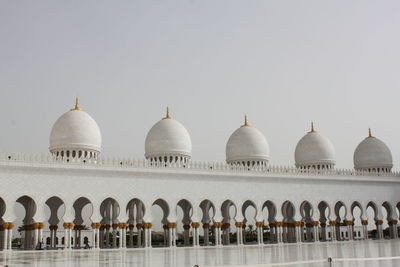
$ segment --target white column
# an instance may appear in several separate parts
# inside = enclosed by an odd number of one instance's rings
[[[99,249],[100,249],[100,230],[98,227],[95,232],[96,234],[96,248]]]
[[[64,249],[68,249],[68,242],[69,238],[68,234],[69,230],[66,228],[65,227],[64,236]]]
[[[13,229],[11,226],[8,230],[8,245],[7,249],[11,251],[12,249],[12,237]]]
[[[92,245],[93,249],[94,249],[98,248],[96,246],[96,233],[97,229],[92,227]]]
[[[35,249],[36,247],[38,242],[39,230],[36,226],[33,232],[34,232],[34,236],[33,243]]]
[[[8,230],[6,225],[6,229],[5,229],[1,232],[3,232],[3,242],[2,246],[4,251],[7,250],[8,240]]]

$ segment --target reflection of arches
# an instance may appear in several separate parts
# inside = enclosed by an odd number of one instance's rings
[[[265,215],[265,210],[267,213],[267,217],[265,221],[264,219],[264,225],[268,225],[268,227],[265,227],[267,231],[263,230],[263,243],[265,239],[268,243],[272,243],[277,242],[276,235],[276,219],[275,219],[277,212],[276,206],[272,201],[268,200],[263,203],[261,213]]]
[[[35,228],[34,223],[35,223],[34,219],[33,219],[36,212],[36,204],[34,200],[30,197],[26,195],[23,196],[19,198],[18,198],[16,202],[21,204],[24,207],[25,211],[25,215],[23,219],[23,225],[25,234],[24,243],[24,248],[27,249],[34,249],[39,240],[39,237],[37,233],[34,228]]]
[[[257,240],[257,232],[255,231],[256,227],[256,217],[258,212],[256,204],[252,201],[248,200],[243,203],[242,207],[243,223],[244,223],[242,228],[243,232],[243,243],[249,242],[253,242]],[[252,217],[246,217],[246,213],[249,209],[248,210],[249,207],[253,209],[250,209],[250,212],[254,211],[254,213]],[[247,228],[248,230],[245,229]]]
[[[101,223],[103,226],[100,230],[100,243],[102,246],[107,248],[112,247],[116,248],[118,244],[117,245],[117,240],[118,222],[119,224],[118,217],[120,212],[120,208],[118,202],[113,198],[109,197],[102,202],[100,206],[100,213],[102,217]],[[111,239],[110,238],[110,228],[112,228]]]
[[[309,201],[303,201],[300,206],[300,214],[304,223],[306,227],[306,231],[305,235],[306,237],[306,241],[310,242],[314,240],[314,234],[313,217],[312,219],[313,213],[313,208]],[[301,237],[303,237],[303,232],[302,235]]]
[[[185,199],[181,199],[177,204],[177,206],[181,208],[183,212],[183,216],[182,220],[183,226],[184,231],[183,232],[184,246],[190,246],[190,237],[191,217],[193,212],[193,208],[191,203],[187,200]]]
[[[286,227],[282,227],[282,241],[285,242],[296,242],[296,234],[294,224],[295,226],[295,218],[294,220],[295,212],[295,207],[292,202],[288,201],[285,201],[282,205],[281,210],[283,217],[283,222]]]
[[[127,246],[131,248],[135,247],[134,237],[135,238],[136,236],[136,247],[142,247],[144,234],[143,222],[143,217],[145,213],[145,206],[143,202],[139,199],[135,198],[128,202],[126,209],[128,214],[129,234],[127,237]],[[134,231],[135,229],[135,224],[136,226],[136,232]]]
[[[211,233],[210,228],[210,224],[215,214],[215,207],[213,203],[210,200],[206,199],[201,202],[199,206],[201,208],[202,212],[202,217],[201,221],[203,225],[203,229],[204,245],[207,246],[210,244],[210,235]],[[211,217],[210,211],[212,211],[212,215]]]
[[[48,245],[52,248],[55,248],[57,244],[56,245],[56,241],[57,231],[60,220],[63,216],[63,214],[62,213],[59,219],[58,212],[61,206],[65,206],[63,201],[62,199],[56,196],[52,196],[54,197],[50,197],[45,203],[49,207],[50,211],[50,216],[48,221],[49,225],[50,233],[49,241]],[[65,209],[64,207],[64,211],[65,213]]]
[[[222,229],[221,227],[222,233],[222,241],[223,245],[228,245],[231,243],[230,242],[231,220],[235,218],[237,213],[237,209],[236,206],[233,201],[229,200],[225,200],[222,204],[221,207],[221,211],[223,219],[222,220]],[[231,212],[232,213],[234,214],[232,216]]]

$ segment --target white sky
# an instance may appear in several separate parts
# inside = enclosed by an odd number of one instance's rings
[[[264,1],[207,0],[89,1],[12,1],[0,0],[0,151],[15,152],[46,152],[48,148],[48,137],[53,124],[59,116],[73,106],[75,95],[80,97],[82,107],[94,117],[101,128],[103,139],[103,156],[142,158],[144,153],[144,139],[151,126],[164,115],[165,106],[169,105],[173,116],[185,125],[192,137],[194,160],[223,161],[225,157],[225,144],[230,134],[242,124],[244,112],[248,114],[250,122],[264,133],[271,147],[271,164],[293,165],[295,144],[307,132],[311,119],[315,122],[317,129],[331,139],[336,148],[337,168],[351,168],[353,152],[358,143],[366,136],[368,127],[391,148],[396,170],[400,164],[400,125],[398,121],[400,78],[400,2],[367,0],[354,1],[286,0]]]

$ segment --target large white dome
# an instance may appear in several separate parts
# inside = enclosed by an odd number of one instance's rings
[[[295,163],[296,167],[305,168],[332,168],[335,164],[335,150],[333,145],[330,140],[315,130],[312,124],[311,131],[301,138],[296,147],[295,152]]]
[[[100,130],[95,120],[87,113],[79,108],[79,103],[77,99],[75,108],[65,113],[54,123],[50,136],[50,144],[49,148],[50,152],[58,156],[73,157],[96,157],[101,150],[101,145],[102,139]]]
[[[145,157],[150,160],[154,161],[171,162],[185,162],[191,158],[192,152],[192,145],[189,133],[183,125],[170,117],[168,109],[167,111],[167,116],[158,122],[151,128],[146,137],[145,144]]]
[[[354,153],[353,162],[354,160],[354,167],[356,170],[379,171],[390,171],[393,166],[392,155],[390,150],[384,142],[377,138],[372,136],[369,130],[369,136],[362,141],[357,147]]]
[[[232,133],[227,143],[226,148],[226,162],[231,164],[264,165],[268,163],[270,157],[269,152],[269,146],[267,141],[264,135],[256,128],[248,124],[245,118],[245,124]]]

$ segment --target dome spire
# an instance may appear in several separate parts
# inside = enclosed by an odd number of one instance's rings
[[[368,138],[372,138],[375,136],[372,136],[372,132],[370,127],[368,130]]]
[[[72,109],[70,110],[81,110],[80,106],[79,105],[79,99],[77,96],[75,102],[75,107]]]
[[[311,128],[309,132],[310,133],[315,133],[316,132],[314,128],[314,124],[312,120],[311,123]]]
[[[171,119],[170,112],[169,113],[169,108],[167,105],[166,112],[166,116],[162,119]]]
[[[243,123],[242,127],[250,126],[250,124],[248,122],[247,114],[245,114],[244,119],[244,125]]]

